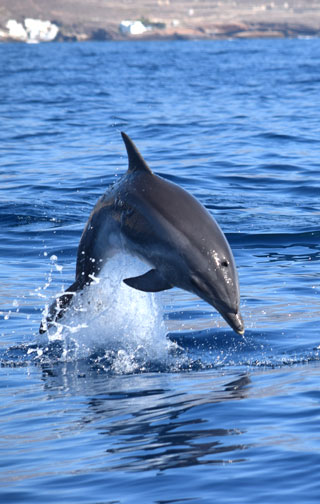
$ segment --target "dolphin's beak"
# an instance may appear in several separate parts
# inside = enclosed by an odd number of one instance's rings
[[[226,313],[220,312],[223,317],[230,326],[234,331],[241,335],[243,335],[245,331],[244,326],[243,320],[241,315],[240,312],[234,313]]]

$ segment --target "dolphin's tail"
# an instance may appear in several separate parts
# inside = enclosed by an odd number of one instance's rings
[[[39,333],[42,334],[46,332],[55,322],[62,318],[75,293],[79,290],[79,286],[76,280],[63,294],[56,298],[49,308],[48,314],[45,320],[42,321],[39,329]]]

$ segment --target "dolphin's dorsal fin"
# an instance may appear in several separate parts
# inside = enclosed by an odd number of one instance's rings
[[[142,171],[152,173],[152,172],[145,161],[135,145],[128,135],[123,132],[121,132],[122,137],[125,144],[128,156],[128,172]]]

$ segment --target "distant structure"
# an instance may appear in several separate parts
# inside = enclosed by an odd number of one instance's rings
[[[24,19],[24,25],[20,23],[13,19],[11,19],[6,23],[7,32],[2,32],[2,37],[5,37],[10,40],[19,41],[30,43],[49,42],[54,40],[58,34],[59,30],[58,26],[53,23],[49,21],[45,21],[29,18]]]
[[[150,27],[146,27],[140,20],[122,20],[119,26],[119,30],[121,34],[126,35],[140,35],[151,29]]]

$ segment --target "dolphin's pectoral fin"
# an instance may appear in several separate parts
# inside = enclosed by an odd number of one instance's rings
[[[159,272],[155,269],[151,269],[146,273],[140,276],[128,278],[123,280],[125,284],[135,289],[147,292],[159,292],[159,291],[171,289],[173,285],[169,283],[166,279],[161,276]]]
[[[70,286],[61,296],[56,298],[49,308],[48,314],[45,321],[42,321],[39,329],[39,333],[42,334],[46,332],[55,322],[61,319],[72,299],[75,293],[78,289],[78,285],[76,281],[75,283]]]

